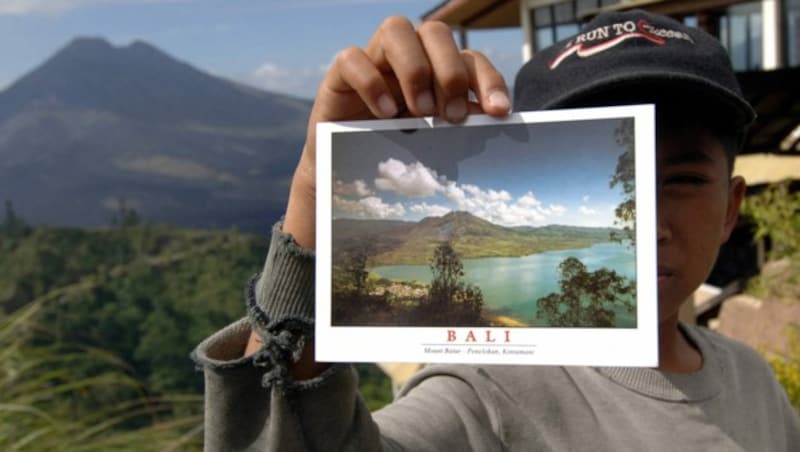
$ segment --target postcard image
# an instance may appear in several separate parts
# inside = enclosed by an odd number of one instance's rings
[[[657,366],[657,327],[655,237],[654,113],[651,105],[517,113],[498,119],[476,114],[459,126],[432,118],[326,123],[317,126],[317,171],[316,351],[318,361],[357,361]]]

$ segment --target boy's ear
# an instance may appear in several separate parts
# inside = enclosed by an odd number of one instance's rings
[[[733,176],[729,184],[727,205],[726,210],[726,214],[722,239],[722,243],[726,242],[730,236],[737,222],[740,209],[746,190],[746,183],[743,177],[739,176]]]

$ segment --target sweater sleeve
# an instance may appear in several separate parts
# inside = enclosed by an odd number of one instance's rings
[[[208,451],[242,451],[246,450],[271,451],[299,451],[347,450],[346,443],[357,446],[354,450],[380,450],[377,446],[364,448],[360,444],[377,444],[378,434],[366,405],[357,392],[357,378],[351,366],[335,365],[316,378],[304,381],[294,381],[287,377],[283,380],[267,379],[270,370],[259,366],[256,356],[241,357],[251,331],[249,319],[243,319],[218,332],[201,343],[194,352],[194,360],[203,367],[205,376],[205,421],[204,448]]]
[[[205,451],[265,450],[284,451],[471,450],[476,438],[490,438],[488,415],[472,387],[463,380],[451,375],[432,376],[416,383],[414,391],[373,416],[358,391],[356,374],[352,366],[340,364],[333,365],[316,378],[295,382],[287,372],[290,361],[297,360],[306,340],[313,340],[313,253],[302,249],[276,225],[263,272],[252,279],[247,286],[246,295],[248,316],[224,328],[199,344],[191,356],[205,373]],[[261,336],[265,347],[250,357],[242,356],[252,330]]]

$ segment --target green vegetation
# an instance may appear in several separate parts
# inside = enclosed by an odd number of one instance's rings
[[[775,262],[771,271],[766,271],[749,281],[747,292],[759,298],[792,302],[800,301],[800,191],[791,193],[789,180],[769,186],[757,195],[747,197],[743,206],[743,214],[750,218],[755,225],[755,240],[769,239],[771,247],[768,257]]]
[[[616,316],[618,311],[636,312],[636,283],[606,268],[602,268],[590,273],[584,264],[574,257],[569,257],[560,263],[560,292],[554,292],[537,300],[537,317],[547,320],[549,326],[562,327],[619,327]],[[636,242],[635,153],[634,124],[633,119],[624,119],[614,131],[614,141],[626,150],[618,157],[615,173],[610,177],[609,188],[620,186],[622,190],[623,200],[615,209],[615,224],[622,230],[612,230],[609,235],[610,239],[634,247]]]
[[[773,245],[769,255],[773,259],[796,256],[800,253],[800,190],[790,194],[790,180],[769,185],[759,194],[747,197],[743,205],[742,213],[752,219],[756,226],[755,239],[759,240],[765,237],[769,237]]]
[[[791,403],[799,415],[800,413],[800,325],[794,325],[790,326],[787,332],[789,339],[789,352],[787,356],[780,356],[773,354],[765,354],[765,357],[772,368],[778,381],[784,388]]]
[[[634,121],[630,119],[624,119],[614,132],[614,139],[617,144],[625,148],[625,152],[619,156],[614,174],[609,183],[610,188],[621,186],[624,197],[622,201],[615,209],[615,224],[622,228],[622,232],[612,231],[611,238],[616,241],[629,243],[632,248],[636,244],[635,235],[636,205],[635,194],[635,152]]]
[[[29,232],[30,228],[16,213],[10,200],[5,200],[5,214],[3,222],[0,225],[0,233],[9,240],[16,240],[24,236]]]
[[[264,240],[233,231],[221,232],[182,230],[166,226],[134,225],[121,228],[91,231],[78,229],[34,228],[23,237],[9,240],[3,235],[0,268],[6,269],[0,276],[0,309],[9,312],[37,299],[43,302],[40,320],[50,334],[34,338],[34,345],[46,346],[58,343],[75,343],[106,349],[133,366],[135,377],[144,381],[155,391],[201,391],[202,383],[186,355],[201,339],[243,314],[242,288],[245,281],[262,264],[266,249]]]
[[[393,398],[391,381],[386,375],[378,366],[373,364],[360,363],[354,365],[358,374],[360,385],[359,389],[367,404],[371,411],[375,411],[392,402]]]
[[[483,297],[480,289],[463,281],[463,263],[449,242],[441,242],[433,251],[429,263],[433,276],[430,286],[367,277],[366,265],[370,255],[368,241],[351,243],[350,247],[338,250],[333,273],[332,320],[333,325],[383,326],[478,326],[487,324],[483,311]]]
[[[548,325],[556,327],[618,327],[616,320],[616,309],[623,308],[632,314],[635,309],[636,288],[635,283],[611,270],[604,268],[588,273],[586,266],[576,258],[570,256],[559,264],[560,275],[560,293],[551,293],[537,300],[537,317],[548,321]]]
[[[742,210],[743,214],[750,218],[755,225],[755,240],[770,239],[771,249],[768,256],[773,262],[769,271],[765,271],[748,281],[747,292],[759,298],[795,303],[800,301],[800,192],[790,193],[790,180],[772,184],[758,194],[746,198]],[[788,350],[787,355],[765,354],[766,359],[772,367],[778,380],[782,385],[795,409],[800,413],[800,325],[793,323],[788,328]]]
[[[117,450],[121,451],[164,450],[198,451],[202,449],[202,396],[197,394],[153,395],[132,376],[133,370],[124,362],[102,349],[58,343],[46,346],[31,346],[32,340],[49,334],[35,319],[44,306],[44,301],[36,301],[0,320],[0,450],[71,451],[96,451]]]
[[[461,259],[488,257],[517,257],[555,250],[586,248],[595,244],[609,241],[612,233],[621,231],[610,228],[595,228],[553,225],[542,227],[521,227],[513,228],[498,226],[466,212],[452,212],[442,217],[428,217],[417,223],[376,220],[338,220],[334,222],[334,247],[343,249],[356,241],[367,241],[364,237],[370,237],[371,248],[370,265],[426,264],[445,235]]]
[[[433,277],[428,298],[420,307],[422,318],[426,319],[426,326],[469,326],[482,324],[483,295],[478,287],[467,284],[463,281],[463,265],[458,255],[449,242],[442,242],[434,251],[430,266]]]
[[[264,238],[232,231],[187,230],[169,226],[140,224],[134,210],[121,206],[113,228],[94,230],[71,228],[31,227],[15,213],[11,203],[6,203],[6,216],[0,224],[0,340],[0,450],[199,450],[202,446],[202,376],[187,356],[200,340],[244,314],[243,288],[248,278],[262,266],[267,244]],[[361,366],[361,387],[371,407],[379,407],[392,398],[388,380],[376,366]]]

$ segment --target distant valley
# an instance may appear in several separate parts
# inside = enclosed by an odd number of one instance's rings
[[[72,41],[46,61],[0,93],[0,202],[11,201],[17,213],[30,223],[69,226],[105,226],[123,201],[146,221],[204,228],[233,228],[265,233],[284,210],[290,178],[302,147],[310,101],[262,91],[210,75],[176,59],[142,41],[118,48],[99,38],[82,38]]]
[[[441,241],[449,240],[461,258],[526,256],[544,251],[585,248],[597,243],[610,241],[610,233],[617,229],[553,225],[538,227],[504,227],[492,223],[466,212],[452,212],[440,217],[427,217],[416,223],[412,222],[377,220],[338,219],[333,221],[333,242],[334,252],[366,246],[369,251],[371,265],[416,264],[428,264],[435,248]]]

